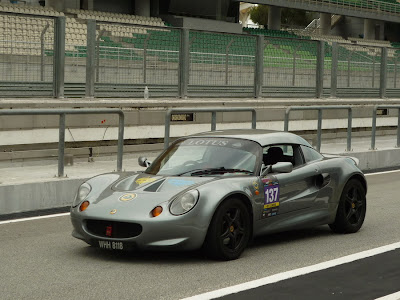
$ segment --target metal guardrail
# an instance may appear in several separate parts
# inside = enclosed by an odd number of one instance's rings
[[[397,133],[397,137],[396,148],[400,147],[400,105],[377,105],[373,107],[372,124],[371,143],[371,150],[376,150],[375,146],[376,138],[376,130],[377,110],[379,109],[392,109],[390,108],[398,109],[398,118]]]
[[[170,133],[171,117],[172,113],[181,113],[208,112],[212,113],[211,124],[211,131],[216,131],[216,112],[252,112],[252,129],[256,129],[256,110],[252,108],[174,108],[168,110],[165,115],[165,126],[164,147],[165,150],[169,145]]]
[[[0,111],[0,116],[3,115],[7,116],[16,115],[59,115],[59,132],[58,155],[58,177],[64,177],[64,161],[65,139],[65,118],[67,114],[119,114],[118,139],[117,166],[117,172],[122,170],[123,149],[124,121],[124,113],[119,109],[30,109],[32,110],[24,109],[5,109]]]
[[[284,131],[289,131],[289,115],[292,110],[318,110],[318,116],[317,139],[317,149],[319,152],[321,147],[322,125],[322,111],[325,110],[344,110],[344,109],[348,110],[348,118],[347,141],[347,146],[346,151],[351,151],[351,145],[352,123],[352,107],[345,105],[339,105],[335,106],[298,106],[288,107],[285,112]]]

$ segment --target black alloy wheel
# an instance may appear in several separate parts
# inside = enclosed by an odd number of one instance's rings
[[[335,222],[329,225],[334,232],[341,233],[353,233],[358,231],[361,227],[364,221],[366,213],[366,193],[364,188],[360,181],[355,179],[351,179],[346,185],[343,190],[338,207]]]
[[[224,201],[218,208],[215,213],[211,223],[209,229],[204,246],[207,255],[213,258],[225,260],[230,260],[237,259],[242,253],[247,245],[250,238],[251,228],[251,220],[247,206],[239,199],[231,198]]]

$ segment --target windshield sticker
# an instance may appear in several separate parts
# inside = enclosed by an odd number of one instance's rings
[[[280,203],[279,198],[279,183],[277,179],[272,176],[267,178],[263,178],[262,181],[264,185],[264,206],[262,214],[262,218],[265,218],[275,216],[278,214],[279,210]]]
[[[187,186],[195,184],[195,182],[191,180],[177,179],[172,179],[168,180],[168,183],[172,185],[179,186]]]
[[[224,146],[228,145],[229,142],[225,140],[203,139],[191,139],[184,141],[182,144],[186,146]]]
[[[138,185],[141,185],[147,183],[152,182],[157,180],[157,178],[147,177],[143,177],[138,179],[135,181]]]

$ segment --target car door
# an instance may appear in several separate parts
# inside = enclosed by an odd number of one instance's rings
[[[317,161],[306,163],[299,145],[274,145],[268,147],[267,151],[264,150],[264,162],[268,163],[283,162],[291,162],[295,168],[289,173],[270,173],[263,177],[262,180],[264,187],[264,210],[262,214],[262,218],[281,216],[293,212],[311,208],[313,205],[319,190],[316,183],[321,172]],[[268,157],[268,153],[274,148],[282,148],[282,155],[273,158]],[[272,151],[275,153],[278,151]]]

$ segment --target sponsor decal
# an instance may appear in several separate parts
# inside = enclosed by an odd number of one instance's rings
[[[114,209],[110,211],[110,215],[111,213],[112,215],[116,213],[117,211],[118,210]]]
[[[157,180],[157,178],[147,177],[143,177],[138,179],[135,181],[138,185],[141,185],[147,183],[152,182]]]
[[[264,185],[264,206],[262,214],[262,218],[271,217],[271,216],[275,216],[278,214],[279,210],[280,203],[279,200],[279,183],[277,179],[273,176],[263,178],[262,181]]]
[[[171,179],[167,181],[169,182],[168,183],[175,186],[187,186],[195,184],[195,182],[191,180],[179,179]]]
[[[133,193],[127,193],[129,194],[125,194],[119,197],[119,200],[122,201],[127,202],[125,201],[130,201],[136,198],[137,196],[137,194]]]

